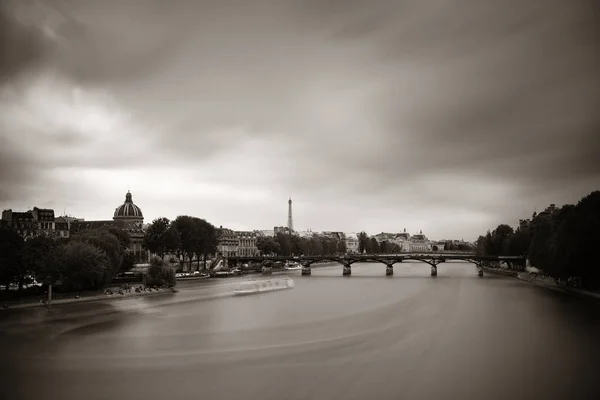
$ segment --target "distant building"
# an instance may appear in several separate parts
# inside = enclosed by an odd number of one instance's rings
[[[233,230],[225,228],[221,227],[217,229],[217,253],[225,257],[235,256],[239,245],[239,240],[235,234]]]
[[[420,230],[419,234],[412,235],[410,242],[410,252],[430,252],[432,247],[430,242],[426,236]]]
[[[325,238],[334,239],[340,241],[346,240],[345,239],[345,235],[343,232],[327,231],[323,231],[321,234],[322,237],[327,237]]]
[[[45,234],[67,238],[73,235],[87,230],[102,229],[114,227],[125,230],[131,238],[128,250],[134,253],[139,261],[146,260],[150,254],[141,247],[144,235],[142,210],[133,203],[131,193],[127,192],[124,203],[115,209],[112,220],[90,221],[69,216],[63,216],[55,217],[54,210],[35,207],[31,210],[26,212],[15,212],[8,210],[2,211],[2,219],[8,222],[19,229],[22,229],[22,233],[26,238],[36,234]]]
[[[359,253],[359,245],[358,234],[356,233],[345,233],[346,253],[350,254],[354,254]]]
[[[259,250],[256,246],[257,237],[263,236],[260,231],[235,231],[221,227],[217,229],[217,253],[225,257],[238,256],[255,256],[259,254]]]
[[[431,243],[431,247],[433,251],[444,251],[445,249],[446,243],[442,241],[436,241],[438,242],[433,242]]]
[[[371,237],[375,238],[378,243],[380,243],[383,241],[390,241],[394,239],[396,235],[395,233],[389,233],[381,232],[381,233],[374,235]]]
[[[26,239],[35,235],[42,234],[52,236],[58,236],[68,238],[70,235],[70,221],[78,219],[70,217],[55,217],[54,209],[46,209],[35,207],[31,210],[23,212],[15,212],[10,209],[2,211],[2,220],[5,221],[15,228]]]
[[[274,235],[276,235],[280,233],[289,234],[293,233],[292,232],[288,227],[278,226],[280,227],[274,227]]]
[[[132,200],[132,194],[128,191],[126,194],[124,203],[120,205],[115,209],[112,220],[98,220],[94,221],[76,220],[70,221],[70,233],[73,234],[87,230],[106,229],[113,227],[119,228],[124,230],[130,235],[130,242],[129,249],[136,257],[137,261],[145,261],[149,259],[150,253],[142,247],[144,233],[143,214],[141,208],[134,204]]]
[[[58,236],[66,238],[70,237],[71,228],[71,224],[75,222],[83,222],[84,219],[77,218],[69,216],[60,216],[55,218],[55,229]]]
[[[299,237],[304,238],[311,238],[316,234],[311,230],[310,229],[306,231],[297,231],[296,233]]]
[[[401,252],[411,252],[410,239],[411,237],[409,233],[407,233],[405,228],[403,233],[389,233],[383,232],[379,234],[372,236],[379,243],[385,241],[389,243],[395,244],[399,247]]]
[[[258,236],[257,231],[238,231],[234,233],[238,236],[239,244],[238,251],[237,255],[242,256],[255,256],[259,254],[259,251],[256,245],[256,241]]]

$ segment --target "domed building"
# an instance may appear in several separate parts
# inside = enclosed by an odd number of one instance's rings
[[[138,224],[140,228],[143,226],[143,215],[142,211],[138,206],[133,203],[132,198],[132,194],[128,191],[125,198],[125,202],[121,205],[115,209],[113,220],[118,221],[125,221],[133,223]]]
[[[113,220],[93,221],[89,221],[79,220],[70,224],[70,229],[71,235],[81,231],[99,229],[104,229],[112,227],[117,227],[128,232],[130,239],[129,251],[134,253],[137,261],[143,261],[148,260],[149,252],[143,249],[142,244],[144,236],[143,225],[143,214],[141,208],[134,204],[132,198],[132,194],[128,191],[125,196],[125,202],[116,208],[113,215]]]
[[[142,242],[144,237],[143,224],[143,214],[141,208],[134,204],[132,198],[132,194],[128,191],[125,197],[125,202],[116,208],[113,217],[114,221],[119,222],[118,226],[127,231],[131,237],[130,248],[138,258],[143,258],[144,250],[142,246]]]

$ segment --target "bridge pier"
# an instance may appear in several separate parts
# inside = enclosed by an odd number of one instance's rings
[[[350,276],[351,274],[351,264],[344,264],[343,267],[343,276]]]
[[[483,268],[482,264],[477,264],[477,271],[478,269],[477,273],[479,277],[483,277],[484,273],[483,275]]]
[[[437,265],[432,265],[431,268],[431,276],[437,276]]]
[[[302,268],[301,275],[304,276],[310,276],[311,274],[311,264],[309,263],[304,263],[302,264]]]
[[[393,268],[393,264],[386,264],[386,276],[392,276],[394,273]]]

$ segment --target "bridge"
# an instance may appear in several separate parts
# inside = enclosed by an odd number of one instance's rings
[[[296,262],[302,265],[302,275],[311,275],[311,265],[318,262],[326,262],[328,261],[340,263],[343,267],[342,276],[351,276],[351,264],[362,262],[380,263],[386,265],[386,276],[393,275],[393,265],[405,261],[413,260],[422,262],[431,266],[431,276],[437,276],[437,269],[439,264],[450,261],[464,261],[472,263],[477,267],[478,275],[483,277],[483,267],[490,263],[503,261],[510,265],[525,265],[527,259],[523,256],[480,256],[468,253],[463,254],[449,253],[436,253],[432,254],[414,253],[404,253],[402,254],[371,255],[363,254],[350,254],[338,256],[319,256],[315,255],[309,256],[236,256],[228,257],[228,262],[232,265],[236,265],[240,263],[259,263],[264,270],[268,270],[268,266],[273,262]]]

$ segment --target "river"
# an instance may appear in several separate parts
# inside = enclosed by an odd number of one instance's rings
[[[296,281],[293,289],[240,297],[230,295],[232,288],[246,277],[181,284],[179,293],[99,303],[58,307],[53,313],[94,312],[91,316],[6,329],[0,338],[1,372],[4,379],[0,389],[1,399],[201,399],[379,399],[600,399],[600,384],[597,377],[600,366],[600,308],[597,303],[530,285],[517,279],[488,273],[480,279],[473,265],[459,262],[440,264],[437,277],[431,277],[428,264],[409,262],[395,265],[395,276],[386,277],[383,264],[355,264],[350,277],[341,277],[341,266],[314,268],[312,276],[302,277],[299,270],[284,274]]]

